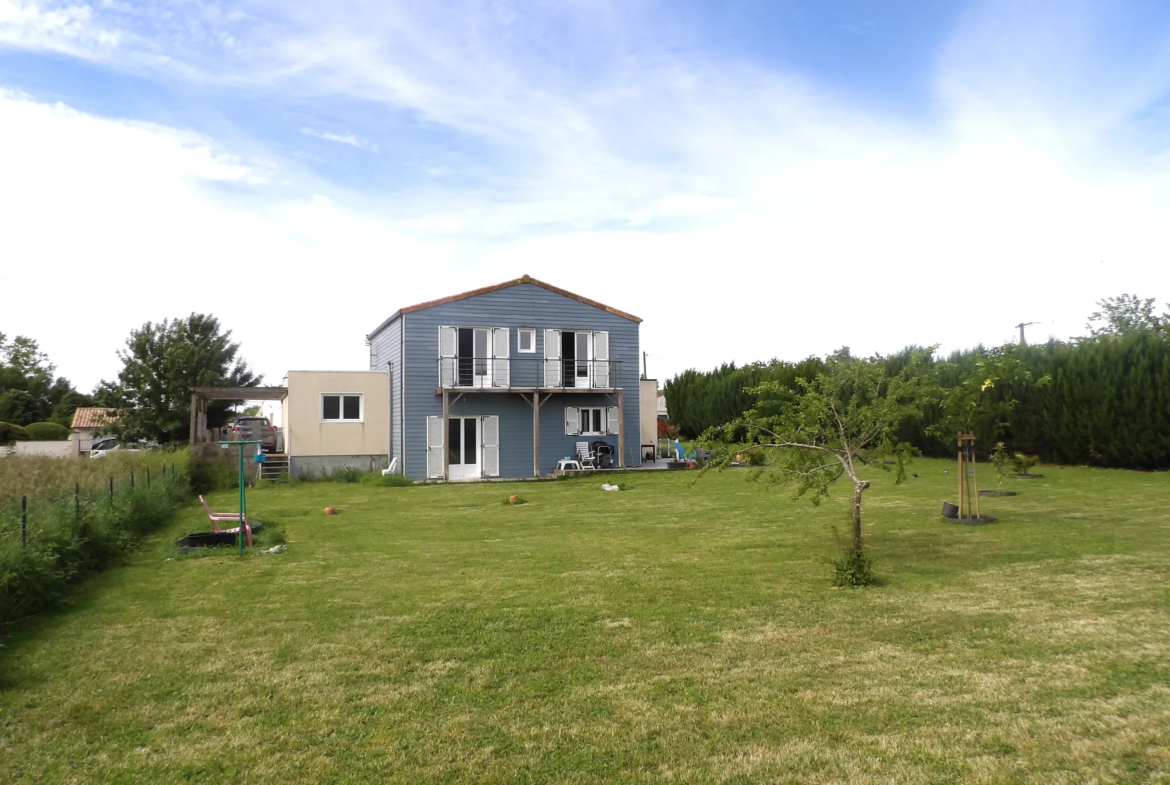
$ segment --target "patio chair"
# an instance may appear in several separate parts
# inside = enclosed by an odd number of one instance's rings
[[[578,459],[583,469],[593,469],[597,468],[597,456],[591,450],[588,442],[577,442],[576,445]]]
[[[199,499],[213,525],[215,532],[234,534],[239,533],[239,525],[233,528],[223,529],[219,528],[219,522],[234,522],[239,524],[241,517],[239,513],[220,513],[214,512],[210,509],[203,496],[199,494]],[[243,525],[249,548],[252,546],[252,529],[248,521],[245,513],[243,517]]]

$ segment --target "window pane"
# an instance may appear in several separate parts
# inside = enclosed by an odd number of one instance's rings
[[[490,355],[488,347],[488,330],[476,329],[474,337],[474,345],[475,371],[476,375],[486,375],[487,371],[487,360]]]
[[[323,412],[322,417],[326,420],[335,420],[340,418],[340,396],[334,395],[323,396]]]
[[[584,408],[580,409],[580,425],[579,429],[580,433],[584,434],[589,432],[590,419],[589,410]]]
[[[576,342],[577,376],[583,378],[588,376],[588,365],[587,361],[589,357],[588,342],[589,344],[589,334],[585,332],[576,333]]]
[[[473,465],[478,463],[478,455],[477,424],[477,418],[464,418],[464,464]]]
[[[357,420],[361,418],[360,409],[360,396],[344,396],[343,401],[344,405],[343,412],[343,419],[350,420]]]
[[[531,351],[532,347],[532,341],[534,334],[527,330],[521,330],[519,334],[519,349],[524,352]]]
[[[593,409],[593,431],[596,433],[602,433],[603,431],[601,420],[602,416],[602,409]]]
[[[447,439],[448,461],[450,465],[456,465],[461,464],[461,420],[457,418],[448,419],[448,435]]]

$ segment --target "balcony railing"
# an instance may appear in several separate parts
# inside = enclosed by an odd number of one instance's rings
[[[499,358],[495,357],[438,358],[438,388],[448,390],[474,390],[497,391],[520,390],[622,390],[622,376],[621,361],[609,360],[571,360],[522,357]]]

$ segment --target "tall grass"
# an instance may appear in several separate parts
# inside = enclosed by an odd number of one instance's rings
[[[104,489],[108,492],[108,482],[112,477],[116,485],[128,481],[132,473],[135,477],[135,482],[145,484],[148,471],[153,479],[162,476],[164,466],[179,465],[181,472],[186,472],[189,458],[186,450],[154,450],[142,451],[112,452],[100,459],[80,458],[70,459],[42,456],[0,456],[0,508],[19,503],[22,496],[39,503],[65,495],[72,497],[76,483],[82,494],[95,493]]]
[[[13,456],[0,459],[0,629],[17,620],[59,604],[66,596],[70,586],[86,575],[98,571],[134,548],[140,535],[168,521],[190,492],[185,453],[159,453],[82,460]],[[21,495],[28,498],[26,526],[22,527]],[[110,494],[110,477],[115,481]]]

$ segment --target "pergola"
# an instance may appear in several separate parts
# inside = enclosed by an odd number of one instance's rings
[[[208,402],[216,400],[284,400],[289,392],[286,387],[195,387],[192,391],[190,429],[191,445],[202,444],[208,442],[207,413]]]

